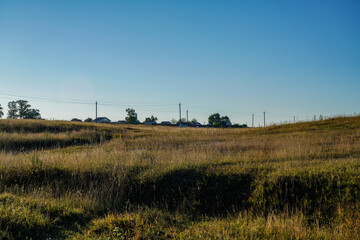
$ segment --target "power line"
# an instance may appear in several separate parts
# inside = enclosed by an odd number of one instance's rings
[[[46,103],[49,102],[59,103],[80,104],[93,104],[93,101],[87,100],[74,99],[70,99],[62,98],[64,99],[56,98],[52,98],[48,97],[31,95],[27,94],[22,94],[5,91],[0,91],[0,95],[11,97],[26,98],[33,101]],[[152,107],[173,106],[176,104],[154,104],[150,103],[144,104],[133,103],[125,104],[117,102],[97,102],[98,105],[108,106],[121,107],[131,107],[135,106]]]
[[[89,102],[85,100],[75,100],[59,99],[43,97],[32,97],[34,96],[15,94],[5,93],[1,91],[0,90],[0,94],[3,95],[13,97],[26,98],[34,101],[41,102],[53,102],[62,103],[79,104],[92,104],[89,100]]]
[[[158,104],[111,104],[102,102],[98,102],[98,104],[103,106],[120,107],[139,107],[137,106],[142,107],[167,107],[171,106],[173,107],[177,105],[178,104],[162,104],[164,105]]]
[[[183,106],[185,106],[198,109],[208,112],[212,112],[215,113],[220,111],[218,110],[213,109],[205,108],[201,106],[190,104],[182,103]],[[249,112],[245,113],[247,112],[242,112],[232,111],[228,112],[230,111],[225,111],[225,114],[229,114],[244,115],[244,116],[249,114]]]
[[[155,112],[170,113],[175,113],[179,111],[173,110],[156,109],[152,108],[152,109],[147,108],[149,109],[141,108],[136,108],[136,110],[151,112],[157,111]],[[102,104],[98,102],[98,106],[110,107],[112,108],[119,109],[123,109],[123,107],[130,108],[134,107],[133,105],[129,105],[119,106],[114,105]],[[144,105],[143,107],[145,107]],[[149,105],[148,107],[150,107]]]
[[[16,92],[0,90],[0,94],[11,96],[22,97],[38,99],[44,100],[48,100],[65,101],[82,102],[90,102],[90,100],[78,99],[61,98],[57,98],[45,96],[41,96],[32,94],[27,94]]]
[[[175,108],[176,103],[138,103],[127,103],[112,101],[98,101],[82,99],[78,99],[60,98],[43,96],[31,94],[26,94],[22,93],[3,90],[0,90],[0,98],[8,98],[13,97],[32,100],[31,101],[47,103],[77,104],[84,105],[93,105],[95,101],[95,117],[97,117],[98,109],[99,106],[119,108],[126,107],[136,107],[136,111],[137,110],[148,112],[171,113],[177,112]],[[181,122],[181,109],[182,105],[189,107],[203,110],[201,114],[199,111],[196,111],[197,114],[204,115],[213,112],[219,112],[218,110],[212,109],[212,110],[205,107],[193,105],[194,104],[186,104],[178,103],[179,107],[179,116]],[[250,113],[226,111],[227,114],[246,115]],[[263,112],[264,116],[264,126],[266,126],[266,112]],[[252,114],[252,127],[255,124],[254,119],[254,114]],[[187,116],[186,117],[188,122],[188,109],[186,112]],[[293,121],[296,122],[295,116]]]
[[[174,106],[178,104],[174,103],[166,104],[154,103],[149,103],[145,104],[137,103],[128,103],[126,104],[118,102],[107,102],[101,101],[100,104],[105,105],[122,106]]]

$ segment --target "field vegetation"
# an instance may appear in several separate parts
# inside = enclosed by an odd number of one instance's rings
[[[254,239],[359,239],[360,233],[360,117],[339,117],[326,120],[283,125],[276,125],[265,128],[240,129],[185,128],[157,126],[80,123],[34,120],[0,120],[0,238],[5,239]]]

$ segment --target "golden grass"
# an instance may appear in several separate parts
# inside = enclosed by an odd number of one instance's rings
[[[341,239],[357,238],[359,232],[359,215],[354,213],[360,211],[360,117],[341,117],[329,120],[252,129],[201,129],[135,125],[121,125],[35,121],[0,120],[0,146],[4,145],[0,154],[0,189],[3,195],[15,199],[10,208],[19,209],[18,215],[8,213],[9,205],[0,205],[3,218],[23,224],[30,231],[18,233],[6,229],[6,224],[0,225],[4,237],[8,239],[33,235],[33,229],[44,221],[51,223],[41,228],[44,233],[63,238],[75,238],[164,239]],[[83,201],[81,211],[71,217],[72,228],[61,221],[59,230],[55,230],[56,218],[63,216],[58,211],[75,211]],[[37,209],[42,209],[40,201],[51,202],[52,208],[59,209],[55,215],[47,214],[48,210],[36,211],[31,215],[25,202],[33,202]],[[74,139],[79,139],[79,144],[51,145],[51,150],[40,146],[48,141],[73,143]],[[21,144],[39,146],[22,152]],[[20,146],[11,151],[5,149],[14,142]],[[111,138],[99,140],[105,134]],[[69,202],[66,207],[60,202]]]

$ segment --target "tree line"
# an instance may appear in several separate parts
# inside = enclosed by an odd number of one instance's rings
[[[227,127],[232,126],[232,124],[229,117],[227,116],[222,116],[221,117],[219,113],[214,113],[208,117],[208,124],[214,127]],[[130,108],[128,108],[127,110],[126,108],[127,116],[125,119],[126,122],[130,124],[139,124],[140,122],[137,117],[137,114],[134,109]],[[196,119],[192,119],[191,121],[187,121],[187,119],[183,118],[179,120],[171,121],[171,122],[176,125],[185,124],[191,124],[198,123]],[[156,117],[152,116],[151,117],[147,117],[144,122],[151,122],[156,123],[157,119]]]
[[[24,100],[18,100],[16,101],[12,101],[8,102],[8,106],[7,119],[41,119],[40,110],[31,108],[31,106],[28,101]],[[218,113],[214,113],[208,117],[208,122],[210,126],[217,127],[231,127],[229,126],[238,127],[247,127],[246,125],[232,124],[228,116],[222,116]],[[125,119],[126,123],[131,124],[140,124],[137,114],[133,108],[126,109],[127,115]],[[184,118],[177,120],[174,119],[170,121],[172,124],[177,125],[185,124],[190,125],[199,124],[196,119],[192,119],[191,121],[187,121],[187,119]],[[152,115],[152,116],[145,119],[144,123],[157,123],[158,118]],[[0,104],[0,119],[4,114],[3,109]],[[90,122],[94,121],[90,118],[86,118],[85,122]],[[82,120],[74,118],[72,121],[80,121]]]
[[[221,117],[219,113],[214,113],[208,117],[208,123],[213,127],[247,127],[246,123],[242,125],[236,124],[232,124],[229,117],[227,116],[222,116]],[[127,116],[125,119],[126,122],[130,124],[139,124],[140,122],[137,117],[137,114],[134,109],[130,108],[128,108],[127,110],[126,108]],[[178,120],[172,119],[171,122],[172,124],[177,125],[185,124],[188,125],[196,126],[200,125],[196,119],[195,118],[190,121],[184,118]],[[144,122],[144,123],[148,122],[151,123],[156,123],[158,119],[156,117],[152,116],[151,117],[147,117]]]
[[[10,119],[41,119],[41,115],[39,109],[35,109],[31,108],[31,106],[28,101],[24,100],[18,100],[16,101],[12,101],[8,102],[8,107],[7,118]],[[3,109],[1,105],[0,106],[0,119],[4,114]]]
[[[248,126],[245,124],[242,125],[238,124],[232,124],[229,117],[227,116],[222,116],[218,113],[214,113],[208,117],[208,125],[206,126],[217,127],[238,127],[242,128]],[[138,116],[134,108],[127,108],[125,111],[127,112],[127,116],[125,118],[125,122],[129,124],[139,124],[141,123],[138,119]],[[182,118],[182,119],[175,120],[177,119],[173,119],[169,122],[173,125],[178,125],[183,126],[181,125],[194,126],[202,126],[195,118],[190,121],[189,122],[186,118]],[[146,124],[157,124],[157,122],[158,118],[152,115],[150,117],[146,117],[144,122],[142,123]],[[88,118],[83,121],[85,122],[93,122],[92,118],[88,117]],[[77,118],[74,118],[70,121],[80,121],[81,123],[81,120]]]

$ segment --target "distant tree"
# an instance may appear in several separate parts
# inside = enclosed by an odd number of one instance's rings
[[[193,118],[191,121],[191,123],[197,123],[198,122],[196,118]]]
[[[220,124],[222,127],[226,126],[231,125],[231,124],[230,120],[228,116],[222,116],[220,119]]]
[[[0,118],[4,115],[2,106],[0,104]]]
[[[176,122],[178,123],[175,124],[180,125],[180,123],[185,124],[187,123],[187,119],[185,118],[181,118],[181,122],[180,120]]]
[[[173,118],[173,120],[172,118],[170,122],[173,124],[177,124],[178,120],[177,120]]]
[[[231,124],[231,122],[228,116],[221,116],[221,118],[219,113],[215,113],[211,115],[210,115],[208,119],[209,124],[213,125],[215,127],[221,127],[230,126]]]
[[[28,114],[29,111],[31,106],[28,102],[29,101],[23,100],[19,100],[17,101],[16,101],[18,112],[18,117],[21,119],[23,119],[27,118]]]
[[[152,115],[150,119],[151,119],[151,121],[156,123],[158,119],[159,118],[155,117]]]
[[[71,118],[71,121],[78,122],[82,122],[82,120],[77,118],[73,118],[72,120]]]
[[[155,124],[158,119],[157,117],[151,116],[152,117],[147,117],[144,122],[155,122]]]
[[[41,117],[40,113],[38,109],[29,109],[26,113],[25,117],[23,118],[26,119],[41,119]]]
[[[93,119],[89,117],[85,119],[84,122],[92,122],[93,120]]]
[[[127,109],[126,110],[126,111],[128,115],[125,119],[127,123],[132,124],[138,124],[139,122],[137,116],[137,114],[134,109],[130,108],[132,109],[129,108]]]
[[[16,118],[25,119],[39,119],[41,118],[40,111],[37,109],[33,109],[29,108],[32,106],[25,100],[17,100],[19,101],[14,101],[8,102],[8,118],[11,119],[18,119]]]
[[[220,115],[219,113],[215,113],[211,115],[208,118],[209,125],[210,124],[214,126],[217,127],[221,126],[221,122],[220,124],[221,120]]]
[[[14,119],[18,118],[18,112],[17,103],[14,101],[10,101],[12,102],[8,102],[8,114],[7,118],[10,119]]]

